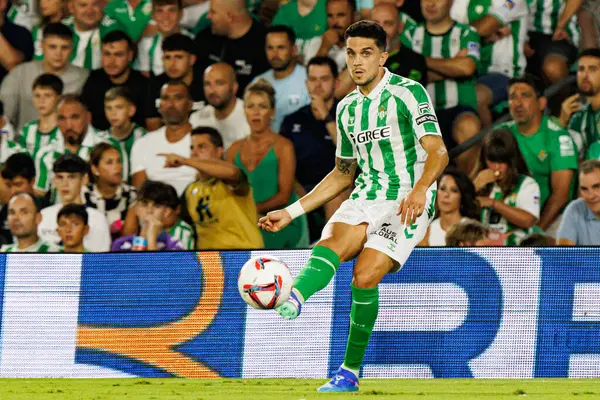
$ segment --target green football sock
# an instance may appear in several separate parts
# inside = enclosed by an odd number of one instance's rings
[[[302,297],[301,302],[305,301],[315,293],[321,290],[327,286],[333,277],[340,263],[339,256],[332,250],[324,246],[317,246],[313,248],[311,256],[294,281],[294,288]]]
[[[372,288],[360,289],[351,284],[352,296],[352,303],[350,317],[350,328],[345,357],[343,365],[350,369],[359,370],[362,363],[369,340],[374,327],[378,312],[379,301],[378,288]]]

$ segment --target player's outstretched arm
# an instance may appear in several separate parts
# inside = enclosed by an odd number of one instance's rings
[[[427,153],[427,157],[421,178],[417,181],[409,194],[402,201],[398,210],[397,215],[401,215],[401,222],[404,224],[413,224],[416,220],[425,210],[426,197],[428,188],[437,180],[444,170],[449,161],[448,153],[441,136],[433,135],[426,135],[421,138],[420,142],[422,146]]]
[[[282,210],[278,210],[270,212],[259,220],[259,227],[269,232],[277,232],[286,227],[294,218],[318,208],[336,197],[343,192],[352,184],[357,167],[356,159],[336,158],[336,167],[310,192],[295,203]]]

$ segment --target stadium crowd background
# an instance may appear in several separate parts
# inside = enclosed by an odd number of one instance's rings
[[[312,189],[335,165],[337,102],[354,89],[345,66],[344,30],[358,19],[373,19],[388,33],[388,70],[425,85],[432,99],[447,147],[452,149],[486,129],[484,139],[455,156],[438,184],[436,216],[421,245],[600,245],[600,78],[599,21],[600,1],[594,0],[333,0],[63,0],[26,0],[13,4],[0,0],[0,85],[1,115],[0,241],[4,251],[117,251],[174,249],[303,248],[317,240],[323,225],[350,193],[345,193],[276,234],[258,231],[257,217],[290,204]],[[547,98],[542,93],[553,84],[557,95]],[[562,84],[571,74],[577,76],[574,84]]]

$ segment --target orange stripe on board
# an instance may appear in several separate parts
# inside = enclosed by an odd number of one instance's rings
[[[219,252],[202,252],[197,255],[202,267],[202,274],[199,278],[198,285],[205,284],[201,288],[201,298],[190,313],[179,320],[158,326],[145,328],[96,328],[90,325],[80,325],[78,332],[78,347],[105,351],[137,359],[181,377],[192,378],[215,378],[220,376],[208,366],[173,350],[174,347],[199,335],[207,329],[215,318],[221,304],[224,287],[224,272]]]

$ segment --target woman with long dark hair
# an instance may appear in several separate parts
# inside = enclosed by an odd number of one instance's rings
[[[479,172],[474,180],[474,184],[478,195],[477,200],[482,208],[481,217],[482,223],[491,229],[507,234],[506,245],[515,245],[528,234],[534,231],[534,227],[540,215],[540,189],[535,180],[528,175],[528,170],[519,150],[517,142],[509,130],[497,130],[492,132],[483,139],[479,162]]]
[[[479,207],[476,201],[476,195],[474,186],[467,176],[467,175],[453,168],[447,168],[441,176],[438,185],[438,190],[436,200],[436,205],[438,216],[430,225],[424,239],[420,244],[422,246],[446,246],[446,232],[449,230],[464,217],[475,219],[479,219]]]

